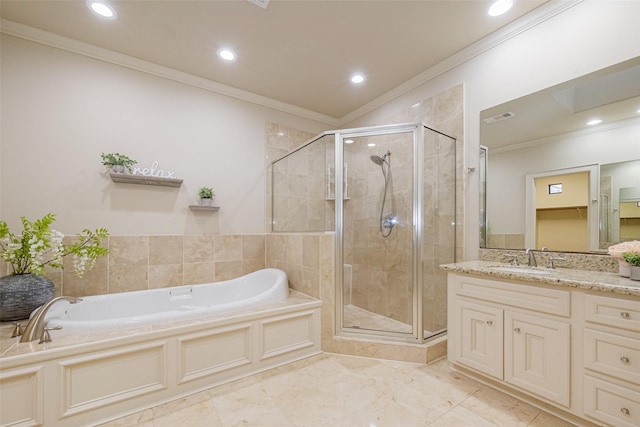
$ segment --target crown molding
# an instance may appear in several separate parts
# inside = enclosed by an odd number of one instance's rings
[[[584,0],[552,0],[508,25],[449,57],[379,97],[344,116],[340,120],[341,125],[348,123],[405,94],[425,83],[443,74],[489,50],[540,24],[582,2]]]
[[[73,39],[48,32],[8,20],[2,19],[0,23],[0,32],[12,36],[85,56],[163,78],[171,80],[244,101],[281,111],[329,125],[333,127],[339,126],[339,120],[335,118],[236,88],[157,64],[136,58]]]

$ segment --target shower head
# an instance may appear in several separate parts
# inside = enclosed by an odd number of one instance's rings
[[[371,155],[370,158],[372,162],[379,166],[382,166],[385,161],[385,158],[375,155]],[[385,156],[386,158],[386,155]]]
[[[381,157],[377,155],[371,155],[370,158],[372,162],[379,166],[381,166],[385,163],[389,164],[388,163],[386,159],[388,159],[386,158],[392,154],[388,151],[383,157]]]

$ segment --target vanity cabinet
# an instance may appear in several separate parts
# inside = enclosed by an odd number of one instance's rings
[[[570,292],[501,282],[460,275],[451,275],[449,281],[449,350],[450,360],[542,398],[563,406],[569,406],[570,338],[570,324],[567,318],[570,314]]]
[[[611,425],[629,427],[635,427],[640,425],[640,349],[640,304],[636,301],[593,295],[585,295],[584,302],[585,327],[584,332],[584,412],[588,416]]]
[[[487,278],[479,275],[449,272],[448,285],[448,357],[453,366],[468,375],[479,377],[498,388],[517,393],[523,398],[530,396],[532,403],[550,405],[558,409],[558,413],[590,421],[590,425],[618,427],[640,427],[640,302],[637,296],[600,292],[596,290],[557,286],[546,283]]]

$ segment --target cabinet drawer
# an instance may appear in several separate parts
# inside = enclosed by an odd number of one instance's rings
[[[584,334],[584,363],[586,368],[640,385],[640,340],[589,329],[585,329]]]
[[[584,376],[584,411],[586,415],[615,427],[636,427],[640,425],[640,393],[630,389],[605,382],[589,376]]]
[[[488,301],[539,312],[568,317],[570,313],[570,291],[515,284],[464,276],[457,276],[457,283],[456,294],[480,300]]]
[[[629,330],[640,332],[640,301],[636,299],[632,300],[613,298],[594,295],[585,295],[585,317],[588,322],[592,322],[614,327],[618,327]]]

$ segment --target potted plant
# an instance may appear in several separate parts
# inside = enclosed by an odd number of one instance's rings
[[[215,197],[215,193],[212,188],[206,187],[201,187],[198,194],[200,198],[200,201],[201,205],[206,206],[211,206],[212,202]]]
[[[0,257],[11,267],[11,273],[0,278],[0,321],[17,320],[27,318],[34,309],[54,297],[54,284],[44,275],[46,266],[63,269],[63,257],[73,254],[73,266],[76,274],[80,277],[94,266],[97,258],[108,253],[108,249],[102,246],[100,239],[108,236],[108,231],[103,228],[92,231],[85,229],[79,234],[75,243],[65,245],[63,242],[64,234],[50,228],[56,215],[49,213],[41,219],[31,222],[22,215],[21,220],[23,229],[21,235],[17,235],[10,231],[6,221],[0,221]]]
[[[623,257],[630,266],[630,279],[640,281],[640,253],[636,252],[624,252]]]
[[[609,247],[608,250],[609,254],[618,261],[619,267],[619,274],[624,277],[630,277],[630,264],[625,260],[624,255],[626,253],[640,253],[640,241],[627,241]]]
[[[133,165],[137,164],[137,161],[132,159],[125,155],[118,153],[101,153],[102,164],[108,167],[115,173],[124,173],[125,169],[131,173]]]

